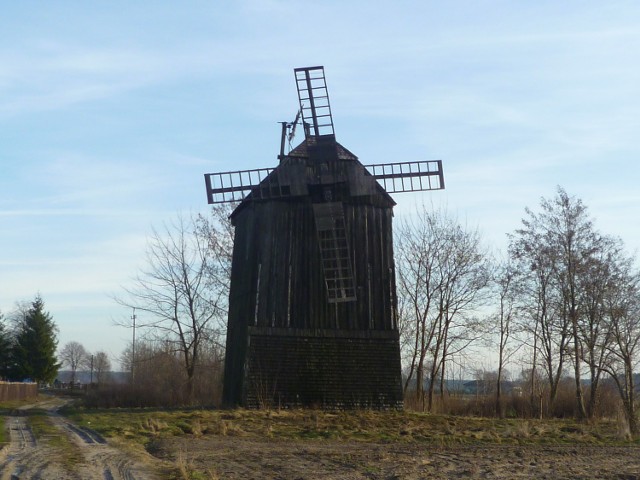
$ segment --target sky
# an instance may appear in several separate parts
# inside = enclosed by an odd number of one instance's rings
[[[59,329],[59,345],[78,340],[91,352],[106,351],[115,363],[131,338],[131,330],[114,324],[128,321],[132,313],[113,300],[145,264],[144,254],[150,230],[181,215],[208,211],[203,173],[276,166],[280,139],[280,121],[292,121],[298,108],[293,68],[324,65],[337,140],[366,164],[442,159],[446,185],[445,191],[394,195],[396,219],[409,215],[421,203],[443,208],[470,227],[479,229],[488,245],[497,252],[506,249],[506,234],[519,227],[526,207],[536,210],[542,197],[551,198],[559,185],[586,204],[598,230],[622,238],[631,253],[640,249],[640,133],[640,1],[620,1],[349,1],[240,0],[232,2],[201,1],[19,2],[0,0],[0,311],[6,314],[40,294]]]

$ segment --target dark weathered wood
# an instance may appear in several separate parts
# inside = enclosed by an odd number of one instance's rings
[[[265,388],[272,390],[268,398],[286,405],[363,406],[381,408],[398,407],[402,404],[399,348],[397,328],[392,233],[392,209],[394,202],[375,182],[353,154],[338,144],[317,144],[317,139],[310,139],[284,157],[272,175],[286,180],[292,191],[309,193],[285,198],[261,198],[249,195],[231,216],[236,229],[232,271],[224,396],[225,403],[256,406],[265,400]],[[314,214],[314,205],[331,202],[342,207],[356,300],[333,303],[329,302]]]
[[[283,123],[278,168],[205,174],[208,203],[243,199],[231,216],[235,231],[229,305],[223,400],[228,405],[259,406],[265,404],[297,406],[401,408],[402,391],[392,224],[394,202],[388,192],[420,191],[445,188],[441,161],[406,162],[371,165],[367,171],[355,155],[336,141],[323,66],[294,69],[300,109],[293,123]],[[285,156],[284,151],[285,137],[289,128],[294,131],[301,115],[306,139]]]
[[[250,347],[247,362],[246,387],[243,402],[247,407],[276,406],[316,406],[326,408],[363,408],[396,409],[402,407],[402,393],[400,387],[400,368],[392,368],[400,363],[397,331],[365,331],[313,330],[258,328],[252,327],[250,331]]]

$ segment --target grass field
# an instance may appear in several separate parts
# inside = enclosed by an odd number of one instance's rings
[[[640,442],[627,440],[624,428],[614,420],[579,422],[569,419],[536,420],[526,419],[499,419],[422,414],[413,412],[385,412],[363,411],[328,412],[319,410],[115,410],[95,411],[71,410],[64,413],[76,423],[96,430],[105,436],[147,450],[155,457],[172,463],[180,474],[173,478],[194,479],[244,478],[259,474],[265,479],[286,478],[408,478],[484,478],[485,473],[499,479],[513,478],[515,467],[523,476],[517,478],[593,478],[605,478],[612,473],[621,474],[637,467],[624,465],[624,459],[637,456]],[[480,465],[475,473],[466,470],[476,463]],[[580,469],[575,470],[575,458],[580,458]],[[319,477],[308,477],[308,472],[313,472]]]
[[[419,442],[444,446],[478,444],[582,444],[591,445],[606,444],[627,445],[633,443],[625,439],[620,427],[615,420],[600,420],[593,422],[578,422],[568,419],[536,420],[526,419],[497,419],[423,414],[411,412],[385,412],[363,411],[329,412],[314,410],[255,411],[251,410],[115,410],[93,411],[71,410],[65,413],[76,423],[92,428],[107,437],[123,439],[137,443],[145,444],[156,438],[215,435],[222,436],[239,436],[261,438],[351,440],[366,442]]]
[[[82,448],[69,432],[59,427],[67,422],[42,406],[51,404],[50,396],[32,408],[21,411],[38,442],[36,450],[43,466],[51,464],[67,470],[86,464],[106,465],[112,470],[119,467],[112,458],[129,459],[134,455],[143,467],[164,469],[165,478],[186,479],[242,479],[257,475],[264,479],[287,478],[308,478],[308,472],[333,480],[345,478],[366,479],[406,478],[412,480],[422,478],[483,478],[487,475],[503,480],[522,474],[517,478],[603,478],[640,471],[640,440],[628,440],[625,427],[613,418],[581,423],[571,419],[503,419],[426,414],[409,411],[366,411],[279,410],[129,409],[92,410],[79,407],[66,407],[59,412],[77,425],[95,430],[108,439],[111,450],[97,460],[92,455],[100,450]],[[21,405],[0,405],[0,414],[12,415]]]

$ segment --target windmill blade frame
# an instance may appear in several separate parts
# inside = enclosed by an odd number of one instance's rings
[[[242,201],[251,193],[255,199],[284,198],[291,194],[289,185],[280,184],[274,168],[268,168],[211,173],[204,175],[205,180],[208,204],[228,203]],[[387,193],[397,193],[440,190],[445,188],[444,177],[441,160],[430,160],[426,161],[404,162],[364,165],[367,170]]]

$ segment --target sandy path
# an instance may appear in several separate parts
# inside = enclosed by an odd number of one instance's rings
[[[51,422],[60,434],[36,440],[28,425],[28,417],[19,414],[6,417],[6,422],[10,435],[10,444],[0,452],[0,480],[16,480],[21,479],[44,480],[48,479],[71,480],[151,480],[162,478],[158,464],[150,458],[143,458],[141,455],[123,451],[109,444],[101,436],[87,428],[75,425],[55,412],[66,402],[56,398],[51,399],[24,407],[20,410],[27,410],[32,408],[45,409]],[[59,444],[53,436],[65,436],[74,451],[69,452],[68,448],[61,456]],[[68,458],[74,458],[73,462],[69,463]]]

